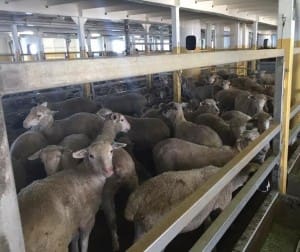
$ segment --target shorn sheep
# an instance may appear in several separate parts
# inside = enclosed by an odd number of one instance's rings
[[[63,252],[68,251],[68,245],[72,242],[73,251],[78,251],[78,238],[80,245],[80,252],[87,252],[89,236],[95,221],[95,216],[101,203],[101,194],[107,177],[110,177],[113,173],[113,167],[112,163],[113,155],[113,150],[125,146],[102,141],[92,143],[88,148],[86,148],[73,153],[74,158],[85,159],[78,166],[73,169],[64,170],[42,180],[38,180],[26,187],[19,193],[18,198],[26,250],[28,252]],[[77,236],[79,232],[79,239]]]
[[[212,176],[218,172],[221,168],[213,166],[208,166],[203,168],[194,170],[182,171],[166,172],[151,179],[145,182],[134,191],[130,196],[126,207],[125,214],[126,219],[135,223],[135,237],[137,239],[159,222],[161,218],[188,196],[207,181]],[[246,182],[250,174],[257,169],[257,165],[253,164],[246,167],[226,186],[182,231],[183,232],[191,231],[199,227],[212,211],[218,209],[223,210],[230,202],[232,198],[232,193]]]

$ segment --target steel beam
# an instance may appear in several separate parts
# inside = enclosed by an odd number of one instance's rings
[[[2,97],[1,96],[0,107],[0,165],[1,169],[0,176],[0,239],[0,251],[15,252],[25,252],[23,237],[20,218],[18,205],[15,185],[12,166],[10,158],[10,154],[8,142],[3,108],[2,101]]]
[[[5,94],[22,92],[78,84],[122,78],[172,71],[222,64],[226,64],[243,61],[276,57],[283,55],[283,50],[274,49],[254,51],[250,50],[234,51],[226,51],[188,54],[172,55],[174,54],[128,57],[106,58],[62,61],[31,62],[7,64],[0,64],[0,94]]]

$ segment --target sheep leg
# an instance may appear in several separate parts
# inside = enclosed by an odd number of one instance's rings
[[[108,193],[107,194],[103,194],[103,200],[102,205],[103,211],[108,223],[109,228],[111,233],[112,241],[112,245],[113,251],[118,251],[119,249],[119,244],[117,230],[117,224],[115,208],[114,195],[116,194],[112,193],[113,194]]]
[[[89,237],[95,222],[95,220],[93,217],[87,224],[84,228],[80,229],[80,251],[82,252],[86,252],[88,251],[88,247]]]
[[[79,243],[78,244],[79,240],[79,232],[72,240],[70,246],[70,251],[73,252],[79,252],[79,245],[78,247]]]

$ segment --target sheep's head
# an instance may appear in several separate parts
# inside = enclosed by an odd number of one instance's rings
[[[247,147],[248,144],[253,141],[257,138],[258,138],[260,134],[256,128],[249,130],[245,130],[242,134],[238,140],[237,138],[236,145],[237,149],[240,151]]]
[[[105,177],[110,177],[114,173],[112,160],[113,156],[113,150],[124,147],[127,145],[122,143],[117,143],[115,142],[111,144],[110,142],[106,141],[97,141],[95,142],[94,142],[88,147],[72,153],[73,158],[78,159],[84,159],[88,166],[92,168],[94,172],[96,172],[104,176]]]
[[[106,120],[111,120],[115,126],[116,130],[116,131],[121,132],[128,132],[130,129],[131,128],[129,123],[125,117],[125,116],[119,113],[111,113],[106,116]]]
[[[37,126],[44,126],[48,124],[49,122],[53,122],[53,115],[58,111],[52,111],[47,107],[48,103],[46,102],[32,108],[27,116],[23,122],[23,127],[27,129]]]
[[[183,112],[182,105],[179,103],[174,102],[170,102],[161,108],[161,111],[162,115],[172,121],[173,121],[179,116],[183,116]]]
[[[50,145],[36,152],[30,156],[29,155],[28,160],[34,160],[40,158],[43,164],[44,164],[45,170],[48,176],[53,174],[57,172],[60,168],[60,164],[62,156],[64,151],[71,151],[64,148],[65,147],[54,145]]]
[[[219,114],[220,111],[217,105],[217,102],[213,99],[205,99],[204,101],[200,102],[199,107],[201,110],[202,111],[208,113]]]
[[[256,126],[258,129],[259,133],[261,133],[268,129],[269,129],[271,121],[272,121],[272,116],[269,114],[263,111],[261,111],[253,116],[251,120],[248,121],[248,123],[253,124],[255,128]]]

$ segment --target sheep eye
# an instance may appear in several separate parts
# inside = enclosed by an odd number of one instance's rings
[[[90,154],[89,153],[89,158],[92,158],[93,160],[94,156],[95,155]]]
[[[113,150],[111,150],[110,153],[113,153]]]
[[[121,119],[121,122],[125,121],[123,120],[125,119]]]
[[[37,117],[40,118],[41,118],[42,115],[41,114],[37,114]]]

